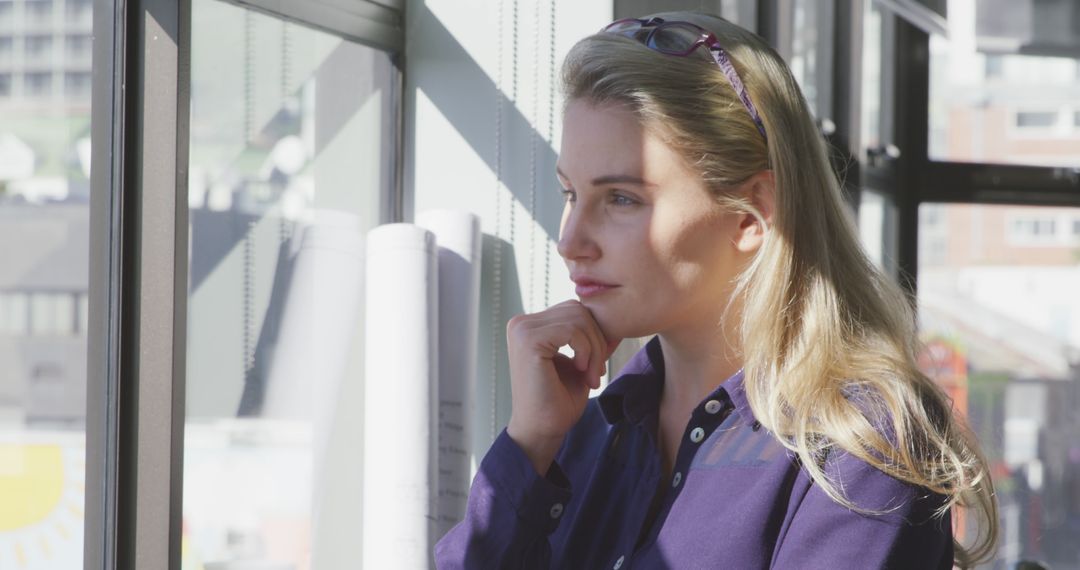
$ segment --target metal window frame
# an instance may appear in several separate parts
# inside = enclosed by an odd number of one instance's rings
[[[817,68],[811,80],[817,82],[818,100],[818,120],[827,141],[834,170],[841,174],[843,195],[850,210],[857,215],[861,193],[861,130],[862,48],[863,3],[859,1],[844,3],[833,0],[824,0],[807,4],[806,10],[817,10],[817,21],[823,26],[825,34],[819,31],[817,45],[819,51]],[[760,34],[788,62],[794,54],[795,3],[789,0],[758,0],[757,15],[757,28]]]
[[[900,282],[914,298],[917,293],[918,263],[918,209],[924,203],[1001,204],[1080,207],[1080,168],[981,163],[966,163],[931,160],[929,156],[929,34],[919,22],[912,21],[895,12],[895,45],[891,46],[889,61],[895,66],[891,91],[894,101],[891,118],[896,145],[903,150],[903,154],[875,176],[892,181],[892,196],[898,209],[897,250]]]
[[[794,2],[787,0],[758,0],[756,15],[757,19],[757,33],[770,44],[785,61],[790,61],[793,51],[794,19]]]
[[[191,0],[93,0],[92,154],[89,257],[86,461],[83,567],[88,570],[127,568],[180,568],[189,245],[187,192],[190,92]],[[398,73],[389,90],[396,150],[388,166],[389,196],[382,219],[402,220],[402,101],[404,0],[320,0],[309,3],[261,0],[225,0],[389,52]]]
[[[864,5],[860,0],[845,3],[838,1],[833,12],[833,31],[834,43],[832,55],[831,119],[836,127],[827,138],[834,153],[834,168],[841,174],[844,196],[850,208],[857,214],[860,206],[862,185],[861,181],[864,163],[862,159],[862,55],[864,16]]]
[[[393,53],[401,53],[404,49],[404,0],[350,0],[220,0],[235,5],[330,33],[360,44]]]
[[[92,95],[92,168],[89,312],[87,424],[84,568],[170,568],[179,566],[186,334],[188,239],[187,218],[187,128],[189,76],[190,1],[136,0],[129,2],[98,0],[94,7],[94,77]]]
[[[84,569],[116,568],[116,459],[119,348],[120,230],[122,220],[119,188],[123,182],[122,162],[123,132],[123,94],[125,58],[125,12],[117,0],[95,0],[93,5],[92,84],[91,122],[92,154],[89,245],[88,328],[85,503],[84,508]]]
[[[897,276],[901,286],[909,292],[912,300],[916,299],[918,264],[918,210],[920,202],[925,201],[923,189],[928,165],[929,69],[929,36],[925,31],[896,15],[897,20],[894,31],[895,45],[886,47],[884,60],[895,66],[892,70],[894,104],[891,117],[882,117],[890,122],[896,146],[902,150],[902,154],[888,163],[884,172],[891,182],[888,189],[897,209]],[[894,17],[883,11],[883,18]]]
[[[820,27],[817,36],[817,43],[818,59],[816,72],[818,119],[820,124],[824,124],[825,119],[831,121],[836,109],[834,97],[834,92],[843,87],[839,82],[835,67],[836,49],[837,4],[838,0],[820,0],[811,4],[818,9],[817,21]]]
[[[944,3],[936,10],[917,0],[873,0],[884,11],[889,11],[927,34],[937,34],[948,37],[948,29]]]

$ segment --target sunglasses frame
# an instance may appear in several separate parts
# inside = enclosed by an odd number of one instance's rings
[[[627,18],[614,21],[601,29],[601,33],[612,33],[633,39],[660,53],[682,57],[687,56],[701,46],[707,47],[714,60],[736,92],[762,136],[767,140],[767,135],[761,118],[736,70],[728,54],[720,44],[715,34],[691,22],[679,21],[666,21],[658,16],[649,19]],[[698,34],[698,38],[684,51],[674,51],[660,48],[654,40],[658,32],[669,28],[679,28],[688,29]],[[635,26],[618,29],[612,29],[623,24],[637,24]],[[647,29],[647,33],[643,39],[639,32]]]

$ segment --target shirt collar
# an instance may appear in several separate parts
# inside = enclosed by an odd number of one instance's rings
[[[657,411],[662,392],[664,377],[664,361],[659,336],[654,336],[628,361],[617,378],[609,384],[599,396],[598,401],[603,416],[610,425],[624,419],[638,423],[649,414]],[[712,399],[729,399],[743,422],[749,426],[756,422],[746,397],[743,371],[740,369],[716,388],[703,402]]]

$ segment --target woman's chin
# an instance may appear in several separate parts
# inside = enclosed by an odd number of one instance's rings
[[[591,307],[587,303],[583,303],[590,309],[598,325],[606,339],[617,339],[636,338],[650,336],[655,333],[655,327],[651,327],[648,323],[636,319],[632,311],[620,311],[605,307]]]

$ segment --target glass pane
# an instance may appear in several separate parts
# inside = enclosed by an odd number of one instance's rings
[[[811,111],[817,118],[828,118],[822,116],[822,108],[828,109],[828,101],[823,101],[818,89],[830,80],[823,71],[830,68],[825,59],[831,57],[830,47],[832,22],[823,20],[823,16],[832,12],[826,10],[827,3],[807,0],[796,0],[793,5],[792,54],[790,61],[790,68],[800,87]]]
[[[1080,427],[1080,271],[1080,235],[1073,229],[1080,220],[1080,208],[925,204],[920,207],[918,291],[921,329],[927,346],[922,358],[925,371],[948,388],[959,411],[968,419],[989,458],[1000,505],[1001,539],[997,567],[1010,567],[1020,559],[1041,561],[1056,569],[1080,567]],[[976,532],[969,522],[967,532]]]
[[[66,24],[55,17],[58,0],[2,0],[0,8],[0,282],[0,568],[17,570],[66,570],[83,566],[86,374],[87,344],[84,307],[88,287],[90,98],[89,87],[69,90],[55,89],[53,77],[91,77],[91,58],[72,60],[60,58],[55,38],[69,37],[91,51],[92,18]]]
[[[361,524],[363,336],[357,325],[362,319],[363,234],[378,223],[387,184],[392,145],[390,91],[394,71],[386,54],[327,34],[216,0],[195,0],[192,4],[192,59],[189,199],[191,243],[183,521],[185,567],[213,569],[354,567]]]
[[[861,140],[865,148],[875,149],[890,141],[883,140],[887,134],[882,132],[883,126],[882,92],[883,74],[892,64],[883,60],[883,15],[876,2],[872,3],[868,0],[864,0],[863,48],[862,63],[861,120]]]
[[[1080,107],[1080,4],[1070,0],[1055,0],[1016,2],[1012,0],[948,1],[949,38],[931,37],[929,149],[931,159],[964,162],[1025,164],[1080,167],[1080,128],[1074,116]]]
[[[897,253],[896,249],[897,243],[896,234],[898,209],[887,195],[865,187],[861,193],[857,220],[861,241],[871,260],[880,268],[895,277],[898,270],[896,265]]]

